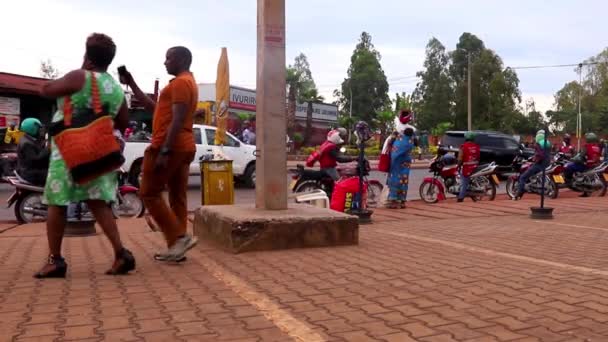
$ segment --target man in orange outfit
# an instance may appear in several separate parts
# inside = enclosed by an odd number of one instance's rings
[[[168,248],[167,252],[154,254],[155,259],[161,261],[185,261],[185,253],[197,244],[197,239],[187,234],[187,193],[189,169],[195,154],[195,145],[193,133],[193,119],[198,100],[198,89],[195,79],[189,70],[192,60],[191,52],[186,47],[174,47],[167,50],[165,65],[167,72],[176,77],[161,91],[157,104],[144,94],[135,82],[131,74],[125,71],[121,76],[121,82],[130,86],[136,98],[149,110],[154,112],[152,138],[151,145],[145,150],[143,165],[143,175],[140,193],[147,209],[164,234]],[[162,191],[168,186],[170,209],[162,196]]]

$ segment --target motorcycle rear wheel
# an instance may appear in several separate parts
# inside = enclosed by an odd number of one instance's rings
[[[309,192],[320,189],[321,190],[325,190],[315,181],[304,181],[295,188],[294,191],[296,193],[300,193]]]
[[[583,193],[586,193],[588,197],[604,197],[608,191],[607,185],[606,182],[602,181],[600,181],[601,186],[600,189],[592,191],[587,191]]]
[[[518,189],[517,190],[518,184],[518,180],[517,180],[510,178],[509,178],[506,183],[506,192],[509,198],[511,199],[515,199],[517,195]]]
[[[138,218],[143,216],[145,212],[145,208],[142,200],[137,193],[126,193],[122,195],[123,203],[118,203],[119,201],[114,202],[112,205],[113,212],[116,217],[125,218]]]
[[[383,189],[383,185],[379,183],[369,183],[368,187],[367,202],[367,206],[371,208],[376,208],[378,205]]]
[[[16,202],[14,206],[14,210],[15,216],[19,224],[25,224],[37,222],[42,222],[47,220],[47,216],[39,216],[33,213],[28,213],[26,209],[47,210],[45,205],[42,202],[43,193],[35,193],[31,192],[21,196]]]
[[[433,204],[438,202],[439,200],[439,195],[441,191],[437,185],[433,183],[429,182],[423,182],[420,186],[419,192],[420,196],[421,199],[426,203]]]

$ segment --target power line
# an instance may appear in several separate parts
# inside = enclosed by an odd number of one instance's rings
[[[508,67],[511,69],[535,69],[552,68],[573,67],[585,66],[592,65],[602,64],[606,64],[606,62],[586,62],[582,63],[569,64],[547,65],[528,66]]]

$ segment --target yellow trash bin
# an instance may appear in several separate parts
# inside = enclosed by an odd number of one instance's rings
[[[204,160],[200,162],[201,174],[202,200],[202,205],[229,205],[234,203],[234,185],[232,165],[232,160]]]

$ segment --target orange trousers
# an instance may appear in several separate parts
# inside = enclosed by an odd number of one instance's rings
[[[190,165],[194,158],[195,152],[190,152],[172,151],[169,157],[167,169],[155,170],[155,162],[160,150],[156,148],[150,147],[144,152],[142,182],[140,190],[140,194],[147,210],[162,231],[166,240],[168,247],[171,247],[180,236],[186,234],[188,221],[187,192]],[[169,207],[162,196],[162,192],[168,187],[169,197]]]

